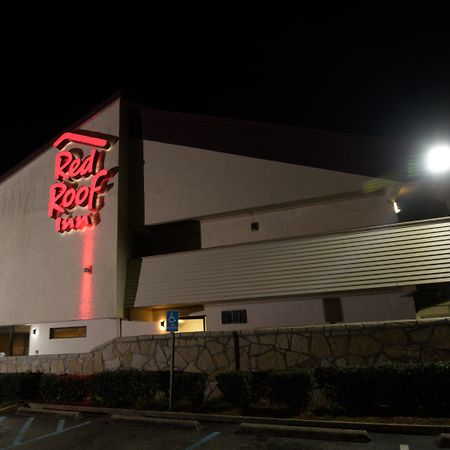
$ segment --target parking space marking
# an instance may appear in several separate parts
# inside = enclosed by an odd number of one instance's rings
[[[185,450],[192,450],[196,449],[205,443],[214,438],[221,433],[219,432],[213,432],[198,441],[192,445],[186,448]]]
[[[2,423],[6,418],[6,416],[0,416],[0,423]]]
[[[57,427],[56,432],[60,432],[64,430],[65,420],[66,419],[63,419],[59,420]]]
[[[400,444],[400,450],[409,450],[409,445],[404,444]]]
[[[0,450],[4,450],[16,448],[20,446],[26,445],[32,442],[35,442],[41,440],[64,433],[64,432],[68,431],[82,427],[91,423],[90,421],[87,421],[62,430],[61,431],[57,431],[40,436],[39,437],[20,442],[21,443],[16,443],[16,441],[11,445],[3,448],[1,449]],[[33,419],[35,418],[30,418]],[[23,426],[22,429],[24,428]]]
[[[17,445],[21,443],[23,440],[25,433],[27,432],[31,425],[34,420],[34,417],[31,417],[27,419],[27,420],[20,430],[19,431],[14,441],[14,444],[12,445]]]

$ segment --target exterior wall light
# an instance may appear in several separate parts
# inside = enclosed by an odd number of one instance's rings
[[[92,265],[88,266],[87,266],[83,268],[83,272],[86,273],[92,274]]]
[[[400,211],[401,213],[401,210],[399,206],[396,201],[393,201],[393,208],[395,213],[398,214]]]
[[[450,146],[446,144],[440,144],[431,148],[428,152],[426,156],[426,167],[428,171],[435,174],[444,173],[450,169]]]
[[[161,329],[165,329],[165,322],[163,319],[160,323],[160,327]]]

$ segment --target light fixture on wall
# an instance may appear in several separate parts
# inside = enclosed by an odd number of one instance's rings
[[[88,265],[90,266],[86,266],[83,268],[83,272],[86,273],[92,274],[92,265]]]
[[[160,323],[160,327],[161,329],[165,329],[165,322],[163,319]]]
[[[253,212],[250,211],[251,219],[251,226],[250,228],[252,232],[255,231],[259,231],[259,222],[257,221],[255,221],[254,217]]]

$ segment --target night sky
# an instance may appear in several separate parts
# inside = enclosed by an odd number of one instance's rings
[[[157,16],[146,15],[142,22],[133,18],[134,27],[121,26],[117,14],[102,18],[106,26],[95,25],[90,20],[82,27],[75,21],[61,25],[37,24],[23,44],[9,45],[10,35],[1,31],[3,50],[1,127],[3,148],[0,172],[3,173],[53,138],[90,110],[119,90],[123,90],[133,99],[153,108],[253,120],[400,139],[423,144],[450,137],[450,26],[446,23],[437,23],[433,17],[440,18],[437,10],[433,16],[404,26],[396,19],[388,23],[361,20],[370,16],[370,10],[357,20],[345,10],[317,18],[296,14],[277,15],[260,21],[250,15],[238,21],[239,13],[192,22],[182,18],[159,21]],[[121,19],[129,24],[131,18],[125,14]]]

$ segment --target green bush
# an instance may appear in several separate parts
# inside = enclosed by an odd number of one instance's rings
[[[410,378],[408,393],[408,402],[414,401],[411,397],[415,397],[417,404],[422,405],[422,414],[433,416],[439,415],[448,417],[450,413],[450,362],[442,362],[438,363],[424,363],[421,368],[416,368],[410,376],[411,368],[405,368],[404,374],[408,374]],[[411,392],[415,393],[411,396]]]
[[[270,375],[271,386],[270,397],[271,403],[274,404],[285,405],[292,409],[298,411],[306,408],[311,397],[313,385],[313,371],[309,369],[280,369],[278,370],[273,370]]]
[[[130,369],[105,372],[87,376],[65,374],[61,375],[34,373],[16,373],[0,374],[0,404],[27,401],[42,401],[50,403],[77,404],[88,401],[98,405],[110,407],[124,407],[143,408],[155,405],[155,398],[158,391],[168,399],[170,373],[166,371],[147,371]],[[207,379],[207,375],[203,373],[193,373],[175,372],[174,383],[174,399],[176,403],[197,407],[203,404]]]
[[[450,409],[450,364],[447,362],[439,363],[401,364],[392,365],[387,377],[386,382],[389,387],[385,402],[391,411],[396,414],[421,415],[429,416],[443,415],[448,416]]]
[[[251,403],[258,403],[264,400],[270,401],[272,394],[272,371],[255,371],[251,373],[251,378],[250,382],[251,390]]]
[[[219,374],[216,378],[218,383],[218,387],[227,403],[234,406],[247,407],[252,403],[260,403],[262,399],[268,399],[272,405],[285,406],[295,410],[299,410],[303,409],[307,406],[312,393],[313,381],[313,372],[309,369],[284,369],[282,370],[276,370],[260,372],[253,372],[235,371]]]
[[[144,407],[153,401],[158,388],[159,377],[158,372],[145,371],[130,369],[125,370],[121,370],[98,373],[93,375],[90,383],[91,396],[94,404],[111,407]]]
[[[382,366],[371,366],[369,367],[353,367],[341,368],[335,372],[334,377],[329,380],[332,385],[334,385],[335,403],[349,413],[358,415],[366,413],[384,405],[387,395],[387,390],[388,386],[385,378],[386,372]]]
[[[79,403],[90,397],[90,384],[92,376],[70,375],[65,375],[43,374],[40,381],[40,397],[44,402],[70,404]]]
[[[231,371],[216,375],[217,385],[218,389],[221,391],[224,401],[230,405],[243,407],[249,405],[252,398],[251,382],[252,376],[250,372],[238,371]]]
[[[175,371],[174,373],[173,390],[174,399],[176,403],[180,403],[187,404],[191,406],[200,406],[204,401],[207,378],[208,378],[206,373],[199,373]],[[169,395],[170,375],[170,371],[161,371],[159,374],[159,379],[158,388],[165,396],[168,400]]]
[[[30,401],[34,401],[39,400],[39,385],[42,374],[38,372],[27,372],[23,373],[0,373],[0,403],[8,403]]]
[[[168,400],[169,393],[170,371],[146,371],[129,369],[131,370],[120,370],[100,373],[93,375],[90,384],[91,396],[95,404],[107,406],[116,406],[144,408],[154,402],[157,392],[161,392]],[[204,399],[207,375],[202,373],[174,372],[174,389],[173,393],[175,402],[196,406],[202,405]]]
[[[406,415],[427,416],[448,415],[450,410],[450,364],[446,362],[439,363],[419,363],[389,364],[361,367],[350,367],[338,369],[328,373],[327,384],[333,394],[334,403],[349,415]]]

